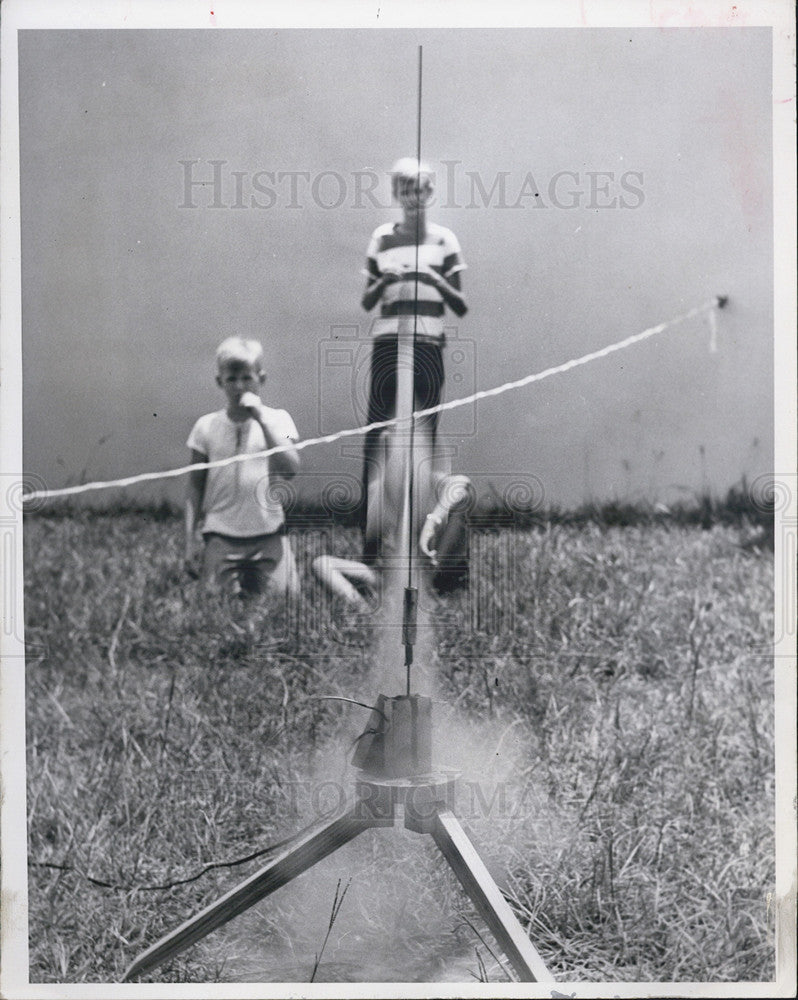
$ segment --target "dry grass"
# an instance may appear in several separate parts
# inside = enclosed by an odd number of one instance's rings
[[[481,542],[478,615],[461,594],[438,600],[434,656],[440,683],[439,727],[445,752],[465,772],[458,807],[495,870],[507,872],[505,890],[552,971],[564,980],[767,980],[773,976],[773,934],[766,903],[773,886],[773,686],[767,647],[772,625],[771,555],[740,544],[739,528],[716,524],[710,531],[668,523],[619,528],[586,523],[488,535]],[[28,751],[31,981],[116,981],[138,952],[264,862],[212,868],[180,885],[212,863],[241,860],[308,823],[347,780],[347,746],[364,712],[318,695],[374,698],[367,678],[375,636],[362,620],[345,618],[313,589],[305,567],[306,596],[299,610],[267,605],[252,629],[239,608],[199,597],[195,584],[181,577],[180,522],[142,515],[38,515],[27,518]],[[426,837],[377,830],[153,974],[160,981],[309,980],[324,939],[336,882],[353,880],[315,975],[316,980],[507,979],[504,963]],[[311,556],[320,539],[311,532],[296,536],[300,559]],[[357,551],[354,529],[337,529],[336,545]]]

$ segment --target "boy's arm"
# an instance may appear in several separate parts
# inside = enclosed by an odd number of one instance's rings
[[[361,300],[361,304],[365,311],[370,311],[379,300],[386,286],[403,278],[399,271],[387,270],[378,276],[370,277]]]
[[[273,435],[266,423],[262,421],[258,421],[262,427],[268,448],[289,445],[288,450],[269,456],[270,470],[286,479],[293,478],[299,470],[300,464],[300,459],[293,440],[284,438],[280,439]]]
[[[207,470],[194,470],[189,473],[186,493],[184,522],[185,530],[185,558],[187,566],[193,569],[193,563],[197,554],[197,543],[196,532],[202,506],[207,476]],[[191,449],[191,464],[207,462],[207,456],[195,449]]]
[[[294,439],[286,435],[273,421],[270,415],[269,408],[265,407],[254,393],[254,398],[251,405],[245,404],[243,396],[241,402],[246,407],[262,429],[267,449],[285,446],[290,446],[285,450],[269,457],[270,471],[287,479],[291,479],[298,472],[300,464],[299,454],[294,446]],[[288,418],[291,429],[294,423]]]
[[[335,595],[343,598],[347,603],[355,605],[364,610],[368,610],[369,606],[368,602],[347,577],[362,581],[373,587],[378,587],[377,575],[373,569],[359,562],[327,555],[315,557],[312,563],[313,571],[325,586]]]
[[[427,516],[421,530],[419,538],[419,547],[423,554],[430,558],[433,564],[437,566],[437,545],[438,539],[450,513],[464,510],[468,505],[472,488],[471,481],[465,476],[447,476],[435,507]]]
[[[431,268],[418,273],[418,280],[423,283],[429,284],[436,288],[446,305],[459,317],[464,316],[468,309],[466,302],[460,291],[460,271],[454,272],[448,279],[435,270]]]

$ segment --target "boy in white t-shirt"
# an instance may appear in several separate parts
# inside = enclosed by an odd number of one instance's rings
[[[241,454],[255,454],[280,445],[292,445],[288,450],[266,458],[257,457],[206,470],[195,470],[189,474],[185,513],[186,567],[192,573],[199,554],[198,528],[202,533],[201,576],[205,582],[217,580],[228,592],[241,595],[262,593],[269,587],[297,594],[299,589],[297,568],[285,530],[285,517],[281,503],[269,488],[272,475],[290,479],[299,469],[299,456],[293,445],[299,437],[294,422],[286,410],[269,408],[260,401],[259,391],[265,380],[262,346],[257,341],[234,337],[226,339],[216,351],[217,374],[216,381],[227,397],[226,408],[206,415],[196,421],[187,441],[193,463],[211,462]]]

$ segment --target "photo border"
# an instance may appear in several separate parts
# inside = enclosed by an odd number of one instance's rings
[[[0,683],[0,730],[2,741],[2,964],[0,995],[11,998],[206,997],[210,998],[285,997],[287,988],[278,984],[30,984],[28,980],[26,824],[25,747],[25,697],[22,574],[22,492],[31,488],[22,472],[22,417],[20,205],[17,32],[31,28],[207,28],[404,28],[463,27],[643,27],[770,26],[773,30],[773,109],[775,284],[775,480],[787,484],[787,502],[776,510],[776,538],[796,537],[796,369],[795,360],[796,298],[794,14],[791,3],[744,2],[610,2],[606,0],[538,4],[389,0],[380,3],[296,2],[292,4],[216,3],[51,3],[10,0],[2,6],[1,74],[2,128],[0,139],[1,260],[0,365],[3,375],[0,409],[2,473],[15,481],[1,492],[0,525],[10,540],[3,549],[5,586]],[[793,996],[795,983],[796,830],[795,825],[796,753],[795,588],[790,603],[783,600],[795,575],[795,545],[775,546],[776,613],[775,698],[777,765],[776,981],[765,983],[674,983],[434,984],[435,997],[515,997],[550,996],[633,997],[642,995],[726,997]],[[397,996],[394,984],[290,984],[292,996]],[[430,996],[430,984],[402,984],[402,997]]]

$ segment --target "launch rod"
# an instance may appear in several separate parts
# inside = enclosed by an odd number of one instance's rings
[[[411,694],[411,668],[413,661],[413,647],[416,641],[416,621],[417,589],[413,585],[413,548],[414,544],[413,507],[414,477],[413,473],[414,453],[413,431],[414,363],[414,340],[412,333],[410,316],[401,316],[398,339],[397,376],[397,416],[410,420],[410,435],[406,438],[401,452],[402,472],[402,495],[397,552],[406,554],[408,570],[403,602],[402,621],[402,642],[404,646],[404,662],[406,670],[406,694]]]
[[[402,636],[405,654],[406,694],[411,694],[411,669],[413,661],[413,647],[416,641],[417,589],[413,586],[414,526],[414,490],[415,480],[414,457],[415,432],[414,405],[417,332],[418,322],[419,249],[421,237],[420,227],[423,208],[421,204],[421,130],[423,47],[419,44],[418,51],[417,122],[416,151],[417,172],[415,189],[416,215],[414,284],[412,326],[408,315],[400,316],[397,341],[397,417],[409,420],[409,435],[403,463],[403,493],[398,550],[407,554],[407,582],[404,590]]]
[[[409,532],[407,552],[408,556],[408,567],[407,588],[413,587],[412,573],[414,549],[413,540],[413,500],[415,471],[414,466],[415,420],[412,415],[414,401],[416,354],[418,326],[418,311],[419,263],[421,234],[420,230],[422,217],[421,194],[421,138],[423,47],[419,44],[418,51],[417,122],[416,149],[416,217],[413,327],[412,336],[412,381],[410,397],[411,403],[411,417],[409,431],[409,475],[407,481],[407,502],[409,525]]]

